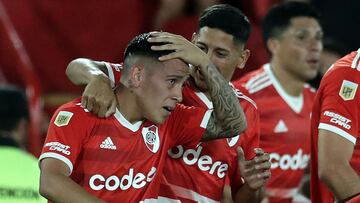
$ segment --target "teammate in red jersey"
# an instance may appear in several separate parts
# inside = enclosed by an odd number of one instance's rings
[[[313,202],[331,203],[335,201],[344,202],[348,200],[352,202],[359,202],[360,186],[360,145],[359,140],[360,112],[360,97],[357,91],[360,80],[360,49],[351,53],[335,62],[326,73],[321,82],[320,87],[316,96],[311,119],[311,197]]]
[[[297,2],[289,2],[274,6],[265,17],[263,24],[263,36],[271,56],[270,62],[259,69],[249,73],[236,82],[244,86],[258,106],[260,117],[260,147],[270,154],[272,176],[266,185],[266,196],[270,202],[292,202],[294,197],[298,190],[310,157],[310,115],[315,93],[305,82],[316,76],[319,65],[319,59],[322,48],[322,30],[318,22],[318,15],[308,4]]]
[[[198,143],[200,139],[205,140],[234,136],[243,131],[246,126],[246,121],[238,101],[231,88],[202,51],[191,43],[179,36],[168,33],[145,33],[134,38],[129,44],[125,52],[125,60],[121,83],[116,89],[117,111],[113,116],[106,119],[102,119],[94,116],[81,106],[79,99],[64,105],[58,109],[52,120],[40,160],[41,173],[40,190],[41,194],[54,202],[125,202],[154,201],[158,198],[161,176],[167,152],[173,146],[179,144],[193,145]],[[182,99],[181,89],[189,73],[185,61],[198,67],[210,89],[210,94],[214,104],[213,114],[211,110],[192,107],[186,107],[178,104]]]
[[[269,167],[268,156],[260,150],[257,157],[253,159],[255,155],[254,150],[258,145],[259,136],[258,115],[254,102],[241,92],[233,88],[246,115],[248,126],[247,130],[239,136],[233,138],[200,143],[196,146],[180,145],[169,151],[169,156],[166,161],[164,172],[167,184],[162,184],[160,195],[184,202],[219,202],[222,197],[224,185],[229,183],[232,187],[235,202],[252,202],[251,198],[257,189],[261,187],[269,176]],[[226,79],[230,80],[235,68],[243,68],[250,52],[243,47],[249,35],[250,29],[250,24],[242,12],[235,8],[227,5],[215,5],[205,10],[200,17],[198,32],[194,35],[193,42],[207,54]],[[88,84],[84,93],[85,103],[102,107],[102,111],[93,111],[102,117],[112,111],[105,107],[111,106],[113,94],[110,90],[109,83],[90,76],[100,74],[99,69],[108,74],[113,87],[117,85],[119,76],[121,72],[121,65],[92,61],[84,59],[78,59],[69,65],[67,72],[69,77],[77,84]],[[209,96],[209,91],[200,73],[195,71],[192,75],[196,78],[183,89],[184,104],[197,106],[209,109],[213,109],[213,104]],[[244,151],[239,153],[239,164],[238,161],[238,154],[236,150],[240,145]],[[245,178],[245,185],[242,179],[241,175]],[[101,102],[108,102],[104,106]],[[255,166],[259,167],[256,171]]]

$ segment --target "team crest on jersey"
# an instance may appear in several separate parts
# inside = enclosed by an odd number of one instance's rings
[[[240,135],[237,135],[237,136],[230,138],[226,138],[227,142],[230,147],[232,147],[238,142]]]
[[[343,80],[342,85],[339,92],[339,96],[344,100],[347,101],[349,100],[353,100],[355,96],[358,86],[358,84],[352,82],[347,80]]]
[[[73,116],[73,113],[72,112],[64,111],[60,111],[56,117],[54,123],[56,126],[60,127],[68,125],[72,116]]]
[[[160,144],[160,139],[158,134],[158,130],[157,126],[153,125],[149,126],[151,127],[144,127],[142,130],[142,134],[144,141],[144,142],[146,146],[151,152],[155,153],[159,150]]]

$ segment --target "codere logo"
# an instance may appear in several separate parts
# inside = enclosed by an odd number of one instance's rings
[[[228,164],[220,162],[220,161],[213,162],[212,158],[208,155],[204,155],[200,156],[201,152],[203,148],[202,146],[198,146],[196,150],[192,149],[188,149],[184,151],[184,150],[183,146],[179,145],[168,151],[168,155],[173,158],[175,159],[182,158],[185,164],[190,165],[190,166],[196,164],[200,170],[204,171],[208,171],[209,174],[213,175],[214,173],[220,178],[224,178],[225,174],[228,169]]]
[[[271,169],[274,169],[279,168],[283,170],[290,170],[288,169],[294,170],[301,169],[305,169],[307,165],[311,155],[305,154],[304,155],[302,149],[298,149],[297,153],[295,155],[285,154],[281,156],[277,153],[271,153],[270,155]]]
[[[155,176],[157,171],[155,167],[152,167],[151,169],[146,176],[142,173],[140,172],[134,175],[134,169],[132,168],[129,169],[128,173],[120,177],[113,175],[106,178],[100,174],[96,174],[91,176],[89,180],[89,184],[91,188],[92,189],[97,191],[105,188],[106,190],[113,191],[117,189],[123,190],[127,190],[131,187],[138,189],[144,187],[145,185],[153,180]]]

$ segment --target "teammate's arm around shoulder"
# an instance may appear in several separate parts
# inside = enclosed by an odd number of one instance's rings
[[[64,202],[64,203],[79,202],[85,202],[99,203],[104,202],[91,195],[87,192],[80,186],[73,181],[69,176],[70,171],[67,165],[61,161],[56,159],[51,158],[47,158],[42,160],[40,164],[41,171],[40,182],[40,194],[46,198],[55,202],[59,203]]]
[[[85,89],[83,93],[81,102],[83,106],[87,109],[100,117],[108,117],[114,113],[116,108],[116,100],[115,95],[112,89],[117,81],[112,81],[108,76],[111,72],[114,77],[114,72],[111,68],[107,68],[107,63],[103,62],[95,61],[89,59],[79,58],[70,62],[66,70],[66,74],[69,79],[73,83],[77,85],[86,85]],[[109,62],[108,64],[110,66],[111,66]]]
[[[159,60],[163,61],[172,59],[179,58],[199,69],[208,87],[210,96],[213,103],[214,109],[207,126],[206,131],[202,139],[203,141],[221,138],[232,137],[237,135],[244,131],[247,127],[246,118],[237,98],[232,88],[208,57],[201,49],[181,36],[172,34],[170,33],[163,32],[159,33],[154,33],[153,37],[149,38],[149,42],[160,42],[168,44],[151,47],[154,50],[173,50],[175,51],[165,56],[160,57]]]

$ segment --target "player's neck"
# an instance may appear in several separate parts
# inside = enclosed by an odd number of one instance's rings
[[[117,108],[120,112],[129,122],[133,124],[134,123],[143,120],[143,117],[137,105],[135,94],[130,91],[131,90],[123,86],[117,89],[116,94],[117,104]]]
[[[279,82],[281,86],[285,91],[288,94],[292,96],[300,96],[303,91],[304,87],[304,82],[295,77],[283,68],[280,63],[278,63],[274,58],[272,61],[271,59],[270,66],[272,71],[275,77]]]

